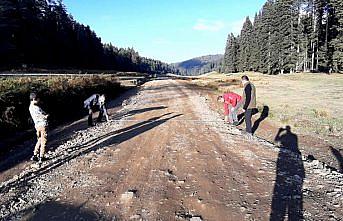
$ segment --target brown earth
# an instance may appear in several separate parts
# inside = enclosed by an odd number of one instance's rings
[[[250,138],[243,132],[224,123],[220,115],[209,107],[212,103],[207,94],[192,87],[186,81],[165,80],[148,82],[140,90],[137,95],[125,102],[123,108],[117,111],[110,110],[112,122],[101,124],[93,128],[79,130],[74,137],[63,137],[66,141],[50,153],[52,160],[45,163],[39,169],[32,167],[30,162],[26,161],[2,172],[0,176],[1,183],[0,188],[1,218],[5,220],[212,220],[216,221],[229,220],[342,220],[343,193],[342,174],[330,170],[317,161],[306,161],[299,152],[299,144],[293,142],[292,150],[278,148],[266,141],[256,137]],[[293,135],[290,131],[281,140],[288,137],[288,141],[292,142]],[[269,125],[262,124],[263,132]],[[273,136],[275,136],[275,128],[271,127]]]

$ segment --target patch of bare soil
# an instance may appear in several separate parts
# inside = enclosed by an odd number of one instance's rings
[[[225,124],[218,113],[210,108],[210,99],[190,87],[186,82],[169,80],[147,82],[136,95],[123,103],[123,107],[111,116],[111,122],[100,124],[96,127],[79,130],[50,153],[51,160],[43,164],[41,168],[32,167],[30,162],[23,163],[21,172],[8,174],[0,185],[0,217],[4,220],[192,220],[284,220],[341,220],[343,201],[343,175],[330,169],[318,160],[310,160],[301,154],[296,144],[281,149],[266,140],[256,137],[250,138],[240,130]],[[293,134],[288,134],[291,140]]]

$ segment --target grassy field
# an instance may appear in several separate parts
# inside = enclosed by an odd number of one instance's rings
[[[343,111],[340,110],[343,106],[343,75],[337,74],[328,75],[324,74],[313,74],[307,73],[283,75],[265,75],[258,73],[244,73],[248,75],[257,88],[257,99],[260,110],[264,105],[268,106],[270,111],[268,119],[278,126],[290,125],[297,133],[316,135],[320,136],[326,139],[343,137]],[[231,90],[239,94],[243,93],[240,84],[240,78],[243,73],[225,75],[213,72],[209,74],[201,76],[192,82],[198,85],[212,88],[219,93],[229,90]]]

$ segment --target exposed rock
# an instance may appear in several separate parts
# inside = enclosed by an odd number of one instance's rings
[[[128,190],[128,191],[122,194],[120,199],[122,203],[126,203],[130,201],[137,196],[136,195],[137,190]]]
[[[194,217],[190,218],[190,221],[202,221],[203,220],[202,217],[198,216],[192,216]]]

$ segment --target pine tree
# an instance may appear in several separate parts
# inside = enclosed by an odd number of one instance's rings
[[[13,65],[18,63],[18,49],[17,45],[19,34],[19,25],[17,5],[13,1],[9,0],[1,0],[0,3],[0,60],[0,65],[4,66]]]
[[[263,38],[262,40],[261,27],[261,14],[255,14],[254,22],[253,27],[253,31],[251,41],[252,41],[251,54],[251,63],[253,71],[260,71],[260,68],[262,64],[261,59],[261,45]]]
[[[252,28],[253,37],[250,36],[251,26],[247,20],[237,41],[238,55],[238,71],[252,70],[270,74],[287,73],[298,71],[306,72],[313,71],[327,71],[331,68],[334,71],[342,71],[343,67],[343,5],[341,0],[268,0],[264,5],[262,9],[255,17],[254,24]],[[226,54],[225,61],[230,61],[230,54]]]
[[[278,18],[279,32],[277,33],[278,39],[278,43],[277,43],[279,50],[278,71],[281,73],[285,73],[294,72],[296,67],[295,68],[296,58],[296,48],[295,44],[296,38],[296,30],[295,28],[297,11],[293,8],[293,0],[284,0],[280,1],[277,1],[276,4],[277,9],[275,10],[281,11]]]
[[[74,20],[72,16],[68,14],[67,10],[62,0],[0,0],[0,68],[22,68],[24,63],[28,67],[37,67],[66,69],[71,68],[102,69],[106,68],[123,71],[136,71],[160,73],[166,73],[174,70],[168,65],[156,60],[140,57],[138,53],[133,48],[125,49],[119,49],[111,45],[102,44],[101,40],[91,28],[80,24]]]
[[[261,66],[259,70],[264,73],[271,73],[272,64],[271,51],[272,50],[271,45],[271,39],[273,31],[273,8],[273,4],[274,4],[272,0],[268,0],[264,5],[261,11],[261,15],[260,34],[260,39],[261,59],[260,57],[261,62]]]
[[[225,72],[232,73],[237,72],[237,45],[236,40],[233,34],[232,33],[228,35],[228,36],[226,48],[224,56],[224,61],[223,63]]]
[[[324,1],[316,1],[320,3],[318,3],[318,9],[320,10],[317,10],[318,16],[318,32],[319,30],[318,37],[318,48],[317,61],[318,71],[327,72],[329,71],[329,67],[332,62],[332,57],[329,52],[329,39],[331,22],[330,21],[331,14],[327,0],[322,0]]]
[[[270,21],[269,34],[269,64],[268,73],[271,74],[275,74],[280,73],[282,64],[282,60],[280,48],[281,48],[282,37],[281,32],[282,32],[281,28],[281,24],[279,24],[283,21],[280,19],[282,16],[283,10],[280,1],[269,1],[271,2],[269,16]]]
[[[311,37],[312,44],[311,51],[312,55],[311,60],[311,69],[314,71],[323,71],[326,69],[322,68],[327,66],[327,62],[325,60],[326,56],[325,43],[324,32],[325,34],[325,29],[324,22],[325,24],[324,15],[324,11],[325,7],[327,4],[326,0],[313,0],[312,5],[313,9],[312,10],[312,18],[313,16],[312,23],[313,31]]]
[[[332,61],[333,70],[338,72],[343,70],[343,5],[341,0],[331,0],[331,2],[333,9],[333,14],[335,18],[334,24],[333,25],[334,31],[333,29],[333,34],[334,36],[331,42],[331,43],[333,50]]]
[[[239,71],[248,71],[252,70],[252,63],[251,59],[252,51],[252,41],[253,27],[249,17],[247,17],[242,29],[241,34],[239,38],[239,50],[238,63],[238,67]]]

